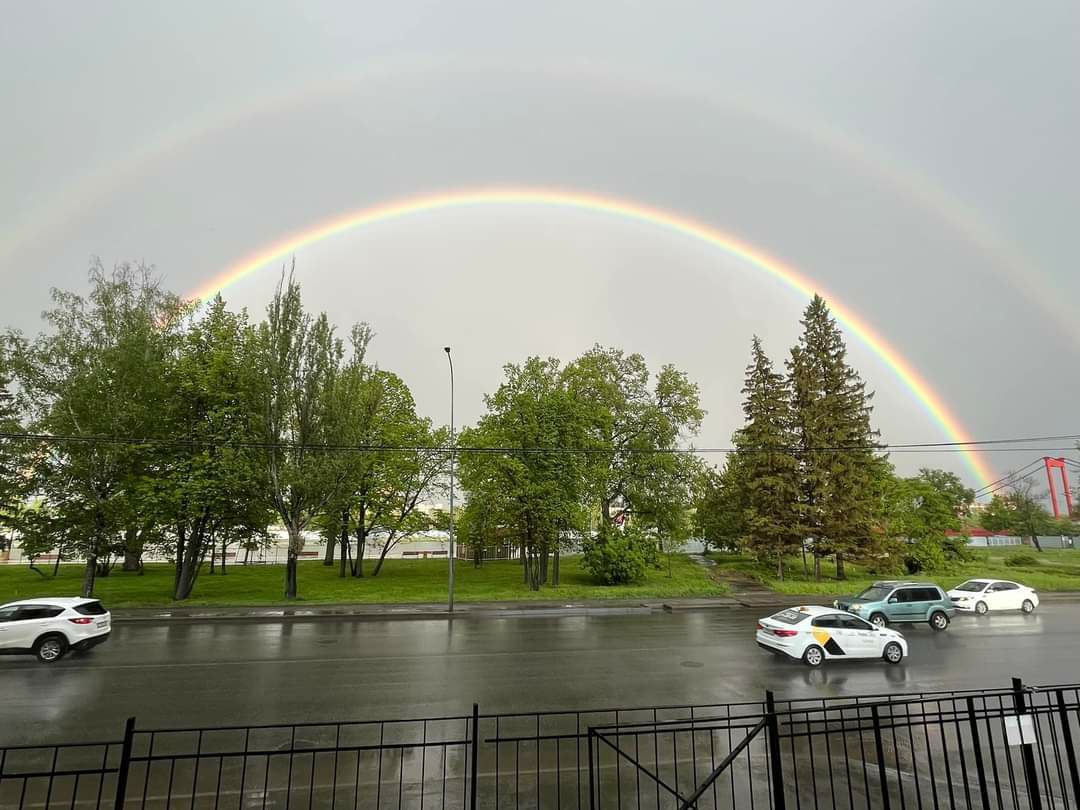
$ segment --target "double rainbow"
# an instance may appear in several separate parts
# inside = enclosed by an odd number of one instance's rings
[[[503,205],[542,205],[601,213],[662,228],[706,243],[738,258],[773,277],[808,299],[816,292],[828,300],[832,313],[840,323],[879,356],[953,442],[971,442],[970,436],[941,398],[905,358],[861,318],[803,274],[754,246],[715,228],[685,216],[631,201],[584,192],[559,189],[526,188],[477,188],[417,196],[353,211],[316,224],[260,249],[237,262],[192,292],[192,297],[203,299],[210,297],[242,278],[284,258],[304,247],[353,229],[418,214],[454,208]],[[963,458],[981,487],[988,484],[996,477],[982,458],[970,450],[962,450]]]

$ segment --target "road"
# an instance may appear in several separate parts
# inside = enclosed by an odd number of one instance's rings
[[[402,621],[315,620],[280,623],[235,622],[120,624],[107,644],[81,656],[70,656],[49,668],[28,657],[0,657],[0,743],[120,737],[124,716],[137,715],[140,726],[206,725],[410,717],[464,712],[477,700],[484,712],[757,700],[768,687],[784,698],[970,687],[1006,687],[1013,675],[1032,683],[1080,682],[1079,603],[1044,604],[1035,615],[1003,614],[987,617],[958,617],[948,631],[938,634],[923,625],[906,629],[912,653],[902,665],[891,667],[877,661],[828,663],[819,671],[760,652],[752,638],[759,611],[740,608],[691,612]]]

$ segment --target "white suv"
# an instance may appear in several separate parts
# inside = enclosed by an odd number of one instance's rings
[[[86,650],[107,640],[111,630],[111,615],[98,600],[85,598],[43,598],[22,600],[0,606],[0,654],[34,654],[41,662],[52,663],[60,659],[69,650]]]

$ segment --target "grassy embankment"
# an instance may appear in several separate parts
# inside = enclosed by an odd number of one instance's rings
[[[836,581],[834,566],[831,561],[823,560],[823,579],[818,583],[804,572],[802,558],[794,557],[786,562],[784,581],[776,579],[775,566],[759,564],[747,556],[721,553],[709,555],[718,562],[718,569],[729,574],[756,581],[781,593],[834,595],[857,593],[876,580],[893,578],[932,581],[946,588],[950,588],[969,578],[979,577],[1007,579],[1017,581],[1041,591],[1080,591],[1080,550],[1048,550],[1040,553],[1029,547],[999,547],[988,549],[972,549],[973,560],[957,564],[944,571],[912,576],[896,575],[890,577],[868,574],[864,567],[850,563],[846,566],[848,577],[846,581]],[[1022,553],[1034,557],[1035,563],[1017,566],[1007,565],[1006,561]]]
[[[599,586],[580,566],[579,557],[564,558],[561,563],[560,587],[545,587],[534,593],[523,583],[521,565],[512,561],[489,561],[477,570],[470,562],[457,561],[455,595],[458,602],[484,602],[508,600],[556,600],[565,601],[723,596],[729,587],[712,579],[709,571],[683,555],[673,555],[670,578],[666,565],[660,570],[650,570],[644,581],[628,586]],[[180,604],[171,600],[173,569],[167,564],[146,565],[143,575],[115,570],[107,577],[98,579],[95,594],[111,608],[180,606],[259,606],[287,604],[283,599],[284,565],[228,566],[226,575],[201,573],[192,597]],[[336,567],[327,567],[316,561],[300,562],[299,577],[300,603],[312,604],[431,603],[445,602],[447,593],[447,564],[445,560],[387,560],[378,577],[338,578]],[[79,594],[83,566],[63,564],[56,579],[42,577],[22,565],[0,566],[0,603],[22,598]]]

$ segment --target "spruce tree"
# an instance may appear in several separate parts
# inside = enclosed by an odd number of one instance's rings
[[[823,298],[816,295],[803,314],[803,333],[788,362],[800,483],[800,498],[807,531],[813,543],[816,577],[820,580],[820,563],[822,556],[835,556],[837,578],[845,579],[845,560],[861,556],[868,545],[873,522],[874,497],[872,485],[878,462],[876,451],[877,434],[870,425],[872,395],[856,371],[847,363],[844,339]]]
[[[773,364],[762,348],[760,340],[754,336],[751,359],[746,371],[743,408],[747,424],[735,434],[736,456],[745,507],[743,523],[743,545],[760,560],[775,561],[778,578],[783,579],[783,561],[785,556],[798,550],[802,539],[799,515],[799,485],[796,460],[791,451],[794,440],[789,388],[785,377],[774,370]]]

